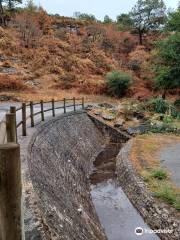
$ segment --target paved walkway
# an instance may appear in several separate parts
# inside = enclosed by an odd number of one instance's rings
[[[172,181],[174,182],[177,187],[180,187],[180,143],[175,143],[161,150],[160,155],[160,157],[161,165],[169,170],[167,171],[170,172]]]

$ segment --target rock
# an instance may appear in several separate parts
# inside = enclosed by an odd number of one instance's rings
[[[127,132],[131,135],[138,134],[142,134],[146,132],[147,130],[147,126],[143,125],[141,125],[137,127],[131,127],[127,129]]]
[[[0,62],[2,62],[6,60],[8,59],[4,56],[2,55],[0,55],[0,56]]]
[[[108,114],[104,114],[106,113],[102,114],[102,118],[105,120],[111,121],[115,119],[115,116]]]
[[[97,105],[100,107],[107,108],[114,108],[114,106],[108,103],[101,103]]]
[[[0,101],[14,101],[19,102],[19,99],[13,96],[4,95],[0,95]]]
[[[93,105],[87,105],[85,109],[88,110],[92,110],[93,109]]]
[[[17,73],[17,69],[13,67],[0,67],[0,72],[2,73],[13,74]]]
[[[102,111],[100,110],[95,110],[94,114],[98,116],[101,115]]]
[[[114,127],[118,128],[123,126],[124,122],[125,122],[124,119],[119,119],[115,122]]]
[[[25,83],[26,85],[37,86],[40,84],[39,80],[33,79],[35,80],[31,80],[25,81]]]
[[[133,112],[133,117],[137,118],[139,120],[144,119],[144,117],[145,117],[143,113],[139,112]]]

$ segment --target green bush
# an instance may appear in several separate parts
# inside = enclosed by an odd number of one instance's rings
[[[180,114],[176,106],[172,103],[168,101],[163,99],[164,98],[158,97],[160,98],[153,98],[149,100],[145,103],[142,104],[142,108],[144,109],[142,110],[155,112],[161,114],[165,114],[167,112],[174,118],[178,117]]]
[[[147,104],[150,109],[151,110],[157,113],[164,113],[162,114],[166,113],[167,109],[168,111],[169,106],[167,102],[167,101],[162,98],[152,98]]]
[[[158,179],[158,180],[162,180],[167,179],[168,175],[167,172],[162,169],[157,169],[159,170],[154,170],[151,175],[152,177]]]
[[[130,86],[132,82],[132,78],[129,74],[122,72],[117,71],[113,71],[109,73],[108,73],[106,77],[108,86],[112,94],[116,96],[120,97],[124,96],[127,90]]]

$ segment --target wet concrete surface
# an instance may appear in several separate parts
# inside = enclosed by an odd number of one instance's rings
[[[130,202],[121,188],[117,186],[115,180],[108,180],[108,181],[94,185],[92,185],[91,196],[101,223],[105,230],[108,240],[140,240],[138,239],[147,240],[157,240],[160,238],[155,234],[149,233],[145,233],[146,230],[151,230],[144,221],[140,215]],[[135,229],[140,226],[145,232],[141,235],[135,235]]]
[[[175,143],[161,150],[160,155],[160,159],[162,167],[168,168],[167,169],[170,174],[170,177],[177,187],[180,187],[180,152],[180,143]]]

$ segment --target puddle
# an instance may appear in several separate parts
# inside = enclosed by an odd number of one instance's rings
[[[107,180],[107,181],[100,183],[91,186],[91,194],[94,205],[100,221],[105,231],[108,240],[134,240],[138,239],[149,240],[157,240],[159,239],[157,235],[153,234],[146,233],[141,236],[137,236],[135,233],[135,228],[139,227],[150,230],[150,229],[144,221],[140,215],[130,202],[120,187],[117,186],[115,180]]]

